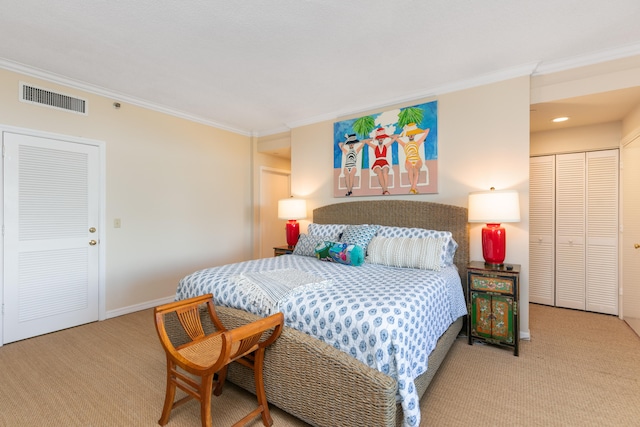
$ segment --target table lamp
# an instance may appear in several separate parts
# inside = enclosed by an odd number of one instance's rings
[[[503,265],[506,253],[506,230],[499,224],[507,222],[520,222],[519,196],[516,190],[496,191],[493,186],[490,191],[474,192],[469,194],[468,203],[468,222],[473,223],[483,223],[487,224],[482,228],[482,243],[483,255],[486,264],[499,266]]]
[[[297,244],[299,235],[299,224],[296,220],[306,218],[307,213],[306,200],[291,197],[287,199],[282,199],[278,201],[278,218],[288,220],[285,226],[286,232],[286,237],[288,246],[292,247]]]

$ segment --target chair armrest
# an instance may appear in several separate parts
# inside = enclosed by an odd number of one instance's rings
[[[233,360],[242,357],[254,351],[259,348],[265,348],[276,340],[280,334],[283,326],[284,318],[283,314],[280,312],[265,318],[261,318],[250,323],[228,330],[223,333],[224,339],[227,340],[227,345],[232,346],[238,341],[239,347],[233,350],[233,352],[229,357]],[[274,330],[266,340],[260,341],[264,333],[272,328]]]

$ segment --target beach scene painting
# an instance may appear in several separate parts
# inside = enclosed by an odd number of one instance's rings
[[[333,161],[334,181],[334,197],[378,196],[430,194],[437,193],[438,132],[437,123],[437,100],[409,107],[400,108],[334,123],[334,157]]]

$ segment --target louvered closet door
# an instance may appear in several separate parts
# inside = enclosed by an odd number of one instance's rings
[[[6,343],[97,320],[99,313],[98,298],[99,262],[98,233],[90,229],[97,226],[99,217],[99,148],[95,146],[13,133],[3,133],[5,151],[4,170],[4,198],[5,232],[3,341]]]
[[[585,175],[585,153],[556,155],[556,300],[556,306],[584,310],[585,306]]]
[[[555,267],[554,245],[555,237],[555,155],[530,158],[530,238],[529,247],[530,251],[529,296],[530,302],[551,305],[555,305],[555,285],[554,281]]]
[[[619,170],[618,149],[586,153],[587,170],[586,232],[586,310],[609,314],[618,315],[618,214]]]

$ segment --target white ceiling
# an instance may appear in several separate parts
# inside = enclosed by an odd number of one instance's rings
[[[73,0],[3,0],[0,18],[0,66],[108,96],[117,100],[150,107],[245,134],[265,135],[305,124],[507,78],[640,53],[640,0],[547,0],[527,1],[481,0],[271,0],[173,0],[97,1]]]

